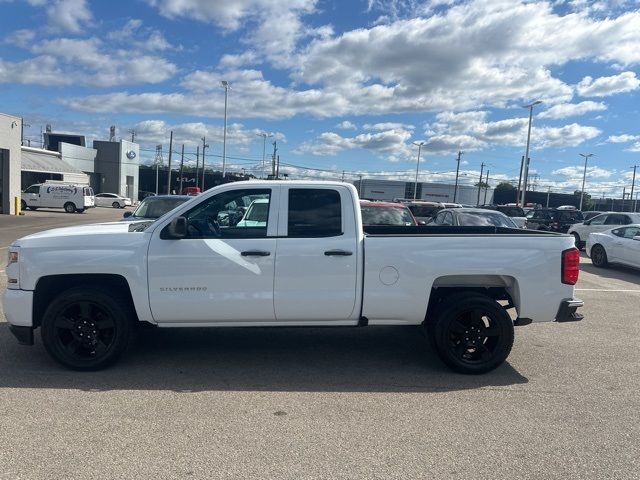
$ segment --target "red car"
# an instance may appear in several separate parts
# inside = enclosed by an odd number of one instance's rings
[[[409,209],[405,205],[398,203],[360,200],[360,205],[364,226],[377,225],[406,226],[415,226],[419,224]]]

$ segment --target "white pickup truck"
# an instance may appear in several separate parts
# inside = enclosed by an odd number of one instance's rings
[[[145,323],[163,327],[336,326],[422,325],[443,363],[462,373],[483,373],[500,365],[509,355],[514,339],[514,325],[525,325],[534,321],[574,321],[583,318],[576,310],[583,303],[573,296],[579,268],[579,254],[569,235],[491,227],[371,227],[363,230],[357,193],[352,185],[334,182],[252,181],[224,184],[190,200],[154,222],[98,224],[49,230],[19,239],[9,247],[8,284],[4,300],[5,316],[20,343],[33,345],[34,329],[40,326],[43,345],[55,360],[75,370],[99,369],[115,361],[125,349],[136,325]],[[242,222],[243,212],[257,199],[268,202],[267,216],[261,222]]]

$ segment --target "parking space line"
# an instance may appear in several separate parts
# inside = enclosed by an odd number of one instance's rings
[[[587,291],[608,292],[636,292],[640,293],[640,289],[600,289],[592,288],[594,289],[588,288],[576,288],[575,291]]]

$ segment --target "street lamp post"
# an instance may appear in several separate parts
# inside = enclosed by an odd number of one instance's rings
[[[579,210],[582,210],[584,196],[584,192],[586,177],[587,163],[588,159],[592,156],[594,156],[595,155],[590,153],[588,154],[584,154],[580,153],[579,155],[583,157],[584,157],[585,161],[584,165],[583,178],[582,187],[579,206]]]
[[[229,85],[228,81],[223,80],[221,83],[225,91],[224,110],[224,119],[223,142],[222,175],[223,179],[226,175],[226,144],[227,122],[227,102]]]
[[[525,205],[527,184],[528,184],[529,157],[530,139],[532,124],[532,114],[534,106],[543,103],[539,100],[530,104],[522,107],[525,108],[529,108],[529,117],[527,138],[525,156],[523,161],[524,165],[523,171],[524,185],[522,190],[521,205],[523,208]]]
[[[263,132],[261,133],[255,134],[263,138],[263,152],[261,170],[262,175],[261,176],[264,180],[265,174],[265,165],[266,143],[266,138],[271,137],[274,135]]]
[[[424,141],[422,142],[413,142],[413,145],[419,146],[418,151],[417,164],[416,169],[416,173],[414,189],[414,195],[413,199],[416,200],[417,196],[418,174],[419,176],[419,167],[421,148],[425,143]]]

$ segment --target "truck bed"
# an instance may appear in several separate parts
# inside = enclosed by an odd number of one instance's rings
[[[483,226],[377,226],[365,226],[364,231],[367,236],[423,236],[446,235],[528,235],[558,236],[563,234],[538,230],[533,230],[514,228]]]

